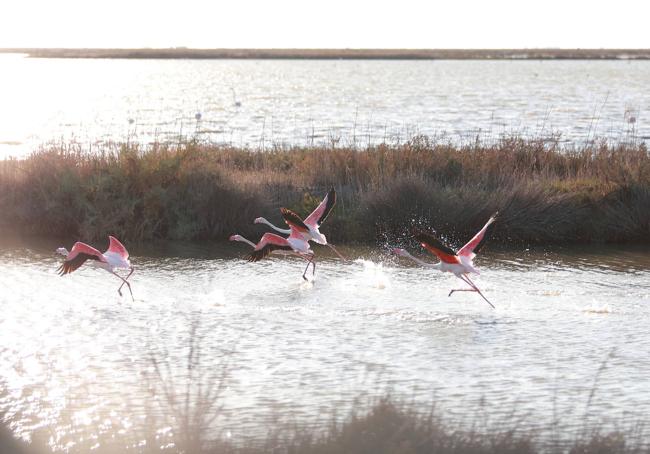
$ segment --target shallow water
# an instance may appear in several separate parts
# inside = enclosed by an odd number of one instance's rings
[[[347,264],[325,256],[318,264],[314,282],[302,282],[303,264],[296,259],[276,258],[252,264],[245,262],[246,245],[169,244],[133,251],[135,301],[117,295],[117,280],[103,271],[85,268],[65,278],[55,275],[59,260],[52,252],[58,243],[5,245],[0,251],[0,383],[7,389],[0,402],[17,433],[26,437],[35,430],[48,430],[52,446],[60,448],[103,433],[123,432],[142,423],[144,414],[160,416],[149,423],[165,434],[164,416],[173,413],[159,393],[157,403],[151,391],[161,384],[153,363],[160,367],[163,381],[182,396],[188,373],[188,335],[193,328],[200,352],[192,370],[216,377],[224,371],[223,409],[215,427],[237,441],[266,435],[266,428],[292,424],[311,424],[352,407],[356,399],[391,393],[426,406],[433,401],[447,421],[466,423],[512,421],[513,412],[522,418],[521,427],[547,431],[557,417],[565,434],[589,424],[626,426],[650,415],[650,336],[650,249],[595,247],[551,252],[487,251],[476,261],[483,273],[475,281],[498,308],[493,310],[475,294],[460,293],[448,298],[448,291],[459,286],[454,277],[411,266],[373,249],[341,249],[356,260]]]
[[[205,60],[33,59],[15,55],[0,55],[0,156],[24,156],[45,142],[76,142],[97,147],[109,141],[152,142],[177,142],[181,135],[215,143],[260,147],[276,144],[306,145],[339,143],[363,146],[376,142],[398,143],[420,133],[463,144],[478,137],[490,141],[505,133],[538,137],[558,133],[561,140],[579,144],[603,136],[616,142],[638,140],[650,142],[650,123],[647,118],[650,101],[650,61],[399,61]]]

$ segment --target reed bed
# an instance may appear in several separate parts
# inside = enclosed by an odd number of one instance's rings
[[[626,454],[650,452],[645,433],[636,429],[605,432],[595,430],[571,441],[552,442],[541,440],[535,432],[521,429],[515,420],[504,422],[501,426],[490,428],[486,431],[457,429],[435,411],[424,412],[389,397],[383,397],[368,409],[355,409],[346,417],[341,420],[333,418],[330,423],[319,428],[271,430],[267,438],[258,442],[238,443],[225,436],[210,437],[193,421],[182,429],[178,423],[169,431],[153,427],[132,426],[129,430],[102,433],[68,442],[64,448],[50,445],[52,437],[46,428],[35,430],[31,443],[15,440],[7,428],[0,428],[0,447],[2,454],[45,454],[51,452],[63,452],[74,454],[168,453],[173,454],[258,454],[266,453],[283,454],[529,454],[539,453],[564,454]],[[203,434],[204,438],[196,438],[197,434]]]
[[[280,223],[279,207],[286,206],[305,216],[313,208],[331,185],[337,189],[338,204],[322,230],[335,241],[371,243],[402,238],[415,224],[429,226],[446,233],[450,242],[460,242],[477,230],[494,211],[501,212],[493,237],[504,243],[548,244],[620,242],[648,242],[650,230],[650,154],[644,144],[612,145],[604,142],[565,150],[557,142],[508,138],[492,144],[476,143],[458,146],[417,137],[402,145],[379,145],[365,149],[334,147],[245,149],[188,142],[176,145],[157,144],[145,147],[134,144],[119,144],[99,150],[85,150],[76,145],[59,145],[42,148],[23,160],[0,161],[0,228],[20,231],[26,234],[82,238],[91,241],[112,233],[127,241],[146,241],[156,239],[225,239],[234,232],[257,235],[262,231],[251,224],[258,215]]]
[[[201,327],[201,315],[188,320],[190,327],[184,344],[177,349],[178,357],[171,356],[167,350],[149,350],[149,364],[134,372],[143,390],[144,398],[134,395],[123,411],[129,415],[127,425],[118,411],[116,424],[112,426],[112,407],[106,406],[106,415],[93,405],[97,415],[88,423],[76,420],[74,411],[62,411],[56,424],[62,431],[42,424],[31,424],[29,443],[14,439],[9,427],[13,418],[20,420],[24,416],[15,411],[8,415],[0,412],[0,454],[44,454],[50,452],[77,454],[159,453],[180,454],[510,454],[550,453],[555,454],[617,454],[650,453],[646,420],[631,424],[627,419],[613,423],[614,430],[601,427],[587,418],[592,398],[597,391],[600,372],[605,369],[613,351],[602,361],[587,397],[583,428],[577,427],[555,415],[550,429],[531,429],[528,423],[537,415],[512,410],[509,414],[491,417],[482,400],[463,410],[468,419],[459,420],[437,408],[435,403],[408,401],[377,389],[347,404],[341,403],[330,415],[313,415],[301,421],[286,423],[279,414],[276,422],[252,431],[255,435],[237,439],[227,431],[224,395],[230,384],[231,372],[238,367],[237,351],[232,345],[209,351],[205,349],[204,338],[207,329]],[[7,400],[6,386],[0,376],[0,401]],[[86,402],[73,392],[66,397],[77,404]],[[331,399],[337,400],[335,391]]]

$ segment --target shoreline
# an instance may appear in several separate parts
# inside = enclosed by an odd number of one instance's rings
[[[335,60],[650,60],[650,49],[226,49],[203,49],[178,47],[176,48],[136,48],[132,49],[120,48],[107,49],[93,48],[0,48],[0,54],[27,54],[29,58],[108,59],[290,59]]]

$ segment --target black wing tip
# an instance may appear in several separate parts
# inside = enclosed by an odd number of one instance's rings
[[[248,257],[248,262],[257,262],[263,259],[271,253],[271,250],[267,247],[265,247],[259,250],[254,250]]]
[[[56,270],[59,276],[63,276],[71,273],[71,267],[68,261],[64,261]]]
[[[446,244],[434,233],[420,229],[418,229],[413,232],[414,237],[421,243],[425,243],[438,249],[446,254],[452,255],[456,255],[456,251]]]
[[[291,210],[287,208],[282,207],[280,210],[285,222],[291,222],[297,226],[304,229],[308,230],[308,228],[302,219],[298,214]]]

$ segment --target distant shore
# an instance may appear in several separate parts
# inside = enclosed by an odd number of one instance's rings
[[[26,54],[32,58],[107,58],[130,59],[344,59],[395,60],[646,60],[650,59],[650,49],[197,49],[178,47],[174,48],[101,49],[97,48],[0,48],[0,53],[15,53]]]

